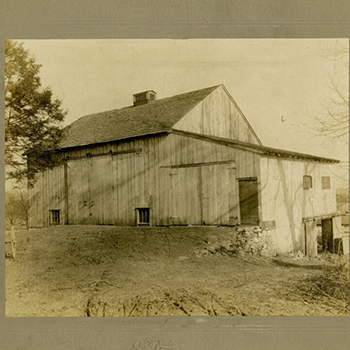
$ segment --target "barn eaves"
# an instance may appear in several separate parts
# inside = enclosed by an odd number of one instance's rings
[[[336,159],[322,157],[296,152],[290,151],[258,145],[250,143],[234,140],[213,136],[200,134],[178,130],[173,129],[172,133],[178,134],[202,140],[216,143],[244,150],[246,150],[264,155],[287,158],[304,159],[312,160],[320,162],[329,163],[339,163],[340,161]]]

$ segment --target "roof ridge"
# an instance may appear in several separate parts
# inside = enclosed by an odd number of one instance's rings
[[[223,86],[223,84],[220,84],[209,87],[200,89],[189,91],[175,95],[170,96],[162,98],[157,100],[153,102],[155,102],[171,98],[176,97],[183,95],[185,95],[202,91],[207,90],[214,90],[219,87],[222,86]]]
[[[64,129],[68,128],[70,126],[83,118],[90,116],[100,115],[104,113],[114,112],[125,109],[133,108],[137,107],[138,108],[146,107],[150,105],[148,104],[145,104],[137,106],[131,105],[118,108],[107,110],[102,111],[94,113],[82,115],[78,119],[74,120],[71,124],[67,125]],[[223,84],[219,84],[213,86],[196,90],[194,90],[179,94],[166,97],[152,101],[152,103],[156,103],[160,101],[163,101],[167,99],[175,98],[180,96],[198,92],[206,90],[210,90],[212,89],[213,91],[217,88],[221,86],[225,86]]]

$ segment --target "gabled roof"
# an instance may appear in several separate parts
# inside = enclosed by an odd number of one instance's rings
[[[170,132],[173,126],[194,107],[216,89],[221,85],[211,87],[154,101],[147,104],[138,106],[132,106],[90,115],[84,116],[74,122],[66,128],[65,135],[60,144],[60,148],[67,148],[107,142],[147,135],[168,132]]]

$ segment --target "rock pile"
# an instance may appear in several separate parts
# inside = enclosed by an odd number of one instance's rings
[[[260,227],[244,227],[240,228],[237,228],[236,240],[232,243],[238,248],[242,248],[245,253],[257,254],[261,252],[264,248],[265,240]]]
[[[206,256],[212,254],[220,253],[224,255],[230,253],[242,255],[247,254],[270,256],[274,256],[275,254],[274,250],[270,248],[267,241],[267,237],[259,226],[248,226],[246,227],[235,227],[229,236],[224,239],[222,237],[219,242],[214,236],[210,241],[206,242],[207,244],[204,249],[201,250],[196,253],[197,256]]]

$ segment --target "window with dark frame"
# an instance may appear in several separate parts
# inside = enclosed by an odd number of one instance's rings
[[[137,224],[140,225],[150,225],[150,208],[137,208],[138,213],[138,217]]]
[[[312,177],[307,175],[304,175],[303,178],[303,189],[308,189],[312,188]]]
[[[146,99],[146,93],[142,93],[144,94],[140,94],[135,96],[137,102],[138,101],[142,101]]]
[[[50,222],[51,225],[56,225],[60,224],[60,210],[50,210],[51,215]]]
[[[322,183],[322,189],[328,189],[332,188],[330,186],[330,177],[321,177]]]

